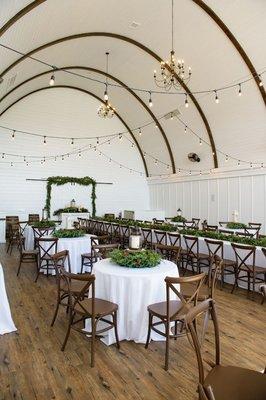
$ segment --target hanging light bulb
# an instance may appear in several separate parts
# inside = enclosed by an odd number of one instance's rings
[[[202,139],[200,137],[199,144],[200,145],[202,145]]]
[[[170,118],[172,121],[173,119],[173,113],[171,111]]]
[[[13,130],[11,137],[14,141],[15,138],[15,132],[17,131]]]
[[[98,146],[99,142],[99,138],[97,137],[96,143]]]
[[[219,102],[219,100],[218,95],[216,90],[214,91],[215,93],[215,101],[217,105]]]
[[[55,163],[57,161],[57,157],[55,157],[54,159]]]
[[[79,151],[78,154],[79,157],[81,157],[81,151]]]
[[[158,160],[156,158],[155,160],[155,164],[157,165],[158,164]]]
[[[111,106],[110,101],[109,103],[108,86],[108,60],[109,52],[106,52],[106,78],[105,85],[104,98],[104,102],[101,104],[100,105],[97,112],[99,117],[106,118],[111,118],[114,116],[115,112],[115,108]]]
[[[148,93],[150,94],[149,101],[149,106],[150,108],[154,106],[153,105],[151,91]]]
[[[54,72],[51,76],[49,83],[49,86],[54,86],[55,82],[55,75]]]
[[[178,171],[180,175],[181,172],[181,169],[179,167]]]
[[[24,155],[23,159],[25,163],[26,161],[26,157]]]
[[[202,171],[200,169],[200,177],[202,175]]]
[[[146,158],[146,152],[144,152],[143,155],[144,158]]]
[[[108,95],[107,88],[107,84],[106,87],[104,94],[104,100],[107,101],[108,101]]]
[[[131,145],[131,146],[133,149],[135,145],[134,144],[133,142]]]
[[[5,157],[5,153],[2,153],[2,159],[6,158]]]
[[[109,160],[110,164],[112,160],[111,159],[110,157]]]
[[[237,165],[240,166],[240,161],[239,159]]]
[[[187,131],[187,125],[185,125],[185,134]]]
[[[191,169],[189,172],[189,175],[191,175]]]
[[[142,131],[140,127],[138,132],[139,134],[140,137],[142,135]]]
[[[45,135],[43,138],[43,144],[46,145],[47,144],[46,137]]]
[[[238,96],[242,96],[242,91],[241,84],[239,84]]]
[[[185,96],[186,96],[185,99],[185,106],[187,109],[189,105],[187,93]]]
[[[119,140],[122,140],[122,134],[119,134]]]
[[[11,162],[10,166],[13,167],[13,162]]]
[[[253,163],[251,161],[250,163],[250,168],[254,167],[253,166]]]
[[[264,167],[264,163],[261,163],[261,169],[265,168]]]
[[[29,166],[29,164],[30,163],[26,162],[26,166]]]
[[[259,79],[259,86],[262,87],[263,86],[263,82],[261,78],[261,75],[260,74],[258,75]]]
[[[64,161],[64,155],[62,155],[62,161]]]
[[[72,147],[74,144],[74,139],[72,137],[71,142]]]
[[[228,162],[228,155],[226,155],[225,160],[225,162]]]

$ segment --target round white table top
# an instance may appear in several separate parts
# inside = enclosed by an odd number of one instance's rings
[[[10,308],[6,291],[4,277],[2,266],[0,263],[0,335],[3,334],[9,333],[17,330],[13,322],[10,310]]]

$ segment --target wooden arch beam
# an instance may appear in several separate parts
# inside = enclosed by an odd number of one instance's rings
[[[89,37],[108,37],[123,41],[131,44],[137,47],[145,52],[159,62],[163,61],[160,56],[150,49],[141,43],[131,38],[121,35],[115,33],[105,32],[85,32],[87,33],[82,33],[68,36],[60,38],[45,44],[34,49],[29,52],[15,61],[11,64],[0,74],[0,78],[4,76],[8,72],[17,65],[29,57],[38,52],[42,50],[61,43],[72,40]],[[194,95],[190,91],[187,85],[181,80],[179,76],[175,74],[176,79],[178,80],[180,84],[183,88],[188,94],[191,100],[194,104],[202,119],[206,129],[210,141],[213,158],[214,166],[216,169],[218,166],[218,161],[216,149],[211,129],[207,119],[203,111]],[[173,165],[174,165],[174,161],[171,148],[167,138],[166,139],[166,145]]]
[[[213,10],[202,0],[191,0],[196,4],[214,21],[225,34],[231,42],[238,52],[243,60],[250,71],[255,81],[263,99],[266,106],[266,93],[264,87],[259,85],[260,81],[258,74],[255,68],[247,54],[243,48],[234,35],[227,26]]]
[[[77,66],[68,66],[64,67],[48,70],[50,71],[45,71],[34,76],[22,82],[13,88],[3,96],[0,99],[0,103],[10,94],[18,89],[18,88],[31,81],[47,74],[51,74],[53,71],[72,70],[83,70],[97,73],[108,77],[120,85],[128,91],[141,105],[150,115],[157,126],[162,135],[164,140],[166,139],[166,135],[159,121],[150,109],[142,99],[131,89],[123,82],[114,76],[105,72],[101,70],[89,67]],[[172,164],[172,170],[175,174],[175,166],[172,162],[172,158],[170,156],[170,160]]]
[[[0,117],[17,103],[31,95],[44,90],[49,90],[61,88],[76,90],[91,96],[98,100],[102,103],[103,102],[101,98],[95,94],[91,92],[84,89],[73,86],[67,85],[54,85],[56,86],[47,87],[36,89],[22,96],[7,107],[0,113]],[[143,163],[145,171],[147,177],[149,176],[146,161],[142,151],[138,142],[134,136],[133,133],[130,128],[124,120],[115,109],[114,112],[117,117],[125,127],[131,136],[141,156]]]

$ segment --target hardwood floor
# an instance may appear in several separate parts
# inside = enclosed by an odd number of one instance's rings
[[[170,368],[168,372],[163,370],[164,356],[164,342],[152,342],[148,350],[144,350],[144,345],[131,342],[121,342],[121,352],[114,346],[107,347],[98,340],[96,346],[96,359],[95,368],[90,368],[89,363],[90,357],[89,344],[85,337],[72,331],[64,354],[60,349],[66,326],[66,315],[64,310],[60,310],[59,315],[54,327],[49,328],[54,309],[56,289],[54,277],[40,276],[38,283],[34,283],[35,271],[34,266],[26,264],[22,266],[20,276],[16,277],[17,263],[17,254],[8,257],[5,252],[5,247],[0,245],[0,261],[3,266],[5,278],[13,319],[18,329],[17,333],[0,336],[0,400],[64,399],[85,400],[95,399],[99,400],[120,399],[186,400],[197,399],[196,390],[197,375],[196,358],[185,337],[170,344]],[[222,364],[233,364],[263,371],[266,364],[266,304],[261,306],[258,299],[254,301],[248,300],[243,290],[232,296],[227,288],[222,291],[218,289],[216,295],[221,334]],[[209,333],[206,352],[212,348],[212,337]]]

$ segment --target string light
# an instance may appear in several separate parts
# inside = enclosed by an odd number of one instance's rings
[[[119,140],[122,140],[122,134],[119,134]]]
[[[265,168],[264,167],[264,163],[261,163],[261,169]]]
[[[5,157],[5,153],[2,153],[2,159],[6,158]]]
[[[250,163],[250,168],[254,167],[253,166],[253,163],[251,161]]]
[[[142,131],[140,127],[138,132],[139,134],[140,137],[142,135]]]
[[[74,139],[72,137],[71,142],[72,147],[74,144]]]
[[[239,96],[242,96],[242,91],[241,84],[239,84],[239,88],[238,93]]]
[[[54,86],[55,82],[55,75],[54,72],[51,76],[49,83],[49,86]]]
[[[218,93],[217,95],[217,90],[214,90],[215,94],[215,101],[217,105],[219,102]]]
[[[239,159],[237,165],[240,166],[240,161]]]
[[[79,151],[78,156],[81,157],[81,151]]]
[[[149,95],[149,107],[152,108],[153,106],[152,98],[151,91],[149,93],[150,97]]]
[[[12,161],[10,165],[11,165],[12,168],[13,166],[13,162]]]
[[[132,143],[131,146],[133,149],[135,147],[134,143]]]
[[[17,131],[13,130],[11,137],[14,141],[15,138],[15,132]]]
[[[43,138],[43,144],[46,145],[47,144],[46,137],[45,135]]]
[[[185,98],[185,106],[187,109],[189,105],[188,101],[188,97],[186,93]]]
[[[171,120],[173,120],[173,112],[171,112],[170,117]]]
[[[228,155],[226,155],[225,160],[225,162],[228,162]]]
[[[200,137],[199,145],[202,145],[202,139]]]
[[[99,140],[98,136],[96,141],[97,145],[99,144]]]
[[[186,134],[187,131],[187,125],[185,125],[185,129],[184,130]]]
[[[259,86],[262,87],[263,86],[263,82],[261,78],[261,74],[258,75],[259,81]]]

